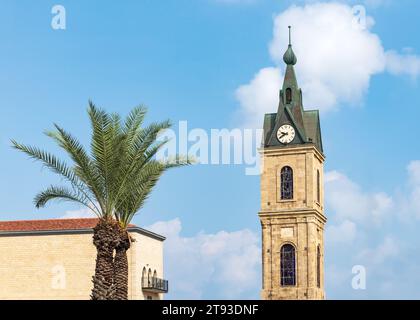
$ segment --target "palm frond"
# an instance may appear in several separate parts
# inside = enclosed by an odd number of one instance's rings
[[[77,203],[81,204],[86,207],[93,211],[96,215],[100,216],[100,212],[99,212],[93,207],[91,202],[85,197],[81,194],[73,191],[67,188],[58,186],[51,186],[46,189],[35,196],[34,201],[36,208],[40,208],[45,206],[49,202],[54,200],[57,201],[68,201]]]
[[[155,160],[152,160],[140,168],[137,168],[137,172],[132,172],[132,174],[119,198],[118,204],[116,207],[117,211],[116,215],[118,220],[122,223],[123,226],[127,226],[135,214],[144,204],[161,176],[169,167]]]
[[[167,129],[171,125],[169,121],[167,121],[160,123],[154,123],[143,129],[139,130],[134,140],[128,139],[124,140],[124,151],[121,155],[122,162],[120,164],[119,174],[116,178],[117,184],[117,189],[115,193],[115,201],[118,201],[118,197],[123,196],[124,189],[125,191],[129,180],[140,171],[142,167],[150,161],[156,153],[167,141],[156,142],[156,138],[160,131]]]
[[[90,101],[88,112],[91,120],[92,132],[91,148],[92,150],[93,164],[103,180],[104,194],[104,201],[105,211],[108,214],[112,213],[112,191],[115,187],[115,183],[114,179],[118,162],[118,158],[120,155],[119,149],[122,147],[120,143],[123,137],[120,133],[120,120],[118,115],[110,115],[98,108]]]
[[[63,162],[53,155],[36,147],[21,144],[14,140],[11,140],[12,144],[14,148],[23,152],[27,154],[31,158],[35,160],[40,161],[47,167],[56,173],[63,176],[69,180],[72,184],[76,185],[81,184],[78,178],[70,168]]]
[[[143,122],[148,109],[144,106],[141,105],[134,108],[133,109],[126,118],[125,123],[124,130],[124,134],[128,135],[136,133],[139,129]]]
[[[40,162],[55,173],[66,178],[75,189],[93,202],[89,195],[89,190],[86,186],[68,165],[53,155],[47,152],[35,147],[24,145],[12,140],[12,143],[14,148],[23,152],[33,159]]]
[[[103,211],[104,207],[103,194],[103,184],[101,180],[101,176],[96,172],[96,168],[92,164],[92,162],[82,144],[73,136],[58,125],[54,124],[56,131],[46,131],[45,134],[55,140],[60,147],[67,153],[74,162],[74,166],[73,170],[75,175],[87,186],[87,188],[96,200]],[[90,195],[86,194],[86,196],[93,202]]]
[[[160,162],[165,168],[165,170],[172,169],[170,168],[175,168],[185,166],[192,165],[196,163],[196,159],[190,156],[186,156],[176,155],[175,157],[169,158],[164,161],[160,161]]]

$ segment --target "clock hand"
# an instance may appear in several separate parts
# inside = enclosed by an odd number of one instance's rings
[[[284,135],[288,135],[288,133],[286,132],[281,132],[281,137],[286,136]]]

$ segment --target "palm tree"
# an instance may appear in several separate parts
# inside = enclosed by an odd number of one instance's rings
[[[176,156],[173,160],[164,162],[158,161],[153,158],[156,153],[168,141],[156,142],[157,137],[160,131],[170,128],[170,123],[167,121],[160,123],[154,123],[143,129],[139,129],[144,116],[144,109],[137,109],[129,118],[129,125],[122,140],[118,168],[117,180],[116,201],[114,216],[119,224],[119,242],[115,249],[114,265],[115,299],[120,300],[127,300],[128,296],[128,267],[127,250],[130,248],[132,240],[127,230],[130,223],[135,214],[140,210],[143,205],[161,176],[168,169],[193,163],[192,160],[186,159]]]
[[[61,176],[69,183],[70,187],[51,186],[36,195],[34,200],[36,208],[43,207],[52,200],[75,202],[89,208],[100,219],[94,229],[93,242],[97,250],[96,264],[91,297],[94,300],[127,299],[127,290],[128,268],[126,252],[130,246],[130,240],[126,227],[135,214],[142,206],[163,172],[170,168],[190,164],[190,160],[177,156],[171,161],[162,162],[153,159],[159,149],[166,144],[167,140],[157,142],[158,133],[170,127],[170,122],[153,123],[142,129],[142,125],[146,114],[146,109],[140,106],[133,109],[123,123],[118,114],[109,114],[89,102],[88,112],[92,129],[90,156],[79,141],[55,123],[55,131],[46,132],[69,156],[72,161],[72,167],[53,155],[38,148],[21,144],[12,140],[13,147],[20,150]]]
[[[120,159],[123,163],[122,168],[127,167],[121,177],[120,187],[122,196],[118,197],[118,202],[115,213],[115,218],[119,222],[120,230],[120,240],[117,246],[114,261],[115,299],[122,300],[127,300],[128,294],[128,269],[127,250],[130,248],[132,240],[127,230],[129,224],[136,213],[143,205],[162,174],[167,170],[174,167],[191,163],[189,160],[182,160],[178,157],[175,162],[166,162],[164,163],[151,159],[152,154],[160,148],[160,144],[154,145],[157,133],[161,130],[161,126],[167,126],[164,122],[163,124],[149,126],[147,135],[151,138],[145,139],[139,136],[131,141],[127,141],[126,145],[128,152],[123,152],[124,157]]]

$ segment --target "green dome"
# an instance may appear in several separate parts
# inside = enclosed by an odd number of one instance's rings
[[[292,46],[293,45],[289,44],[288,48],[283,57],[284,62],[288,65],[295,65],[297,62],[297,58],[293,51]]]

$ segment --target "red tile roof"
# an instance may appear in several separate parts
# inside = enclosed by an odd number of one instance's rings
[[[60,219],[38,220],[32,220],[10,221],[0,221],[0,232],[5,231],[13,232],[26,231],[40,231],[63,230],[92,229],[97,224],[98,220],[97,218],[80,218],[76,219]]]
[[[67,231],[91,229],[95,227],[98,221],[98,218],[75,218],[73,219],[59,219],[37,220],[4,221],[0,221],[0,235],[2,232],[7,233],[34,232],[63,231]],[[140,233],[164,242],[165,237],[150,231],[140,228],[133,224],[128,224],[128,230],[131,231],[135,230]]]

